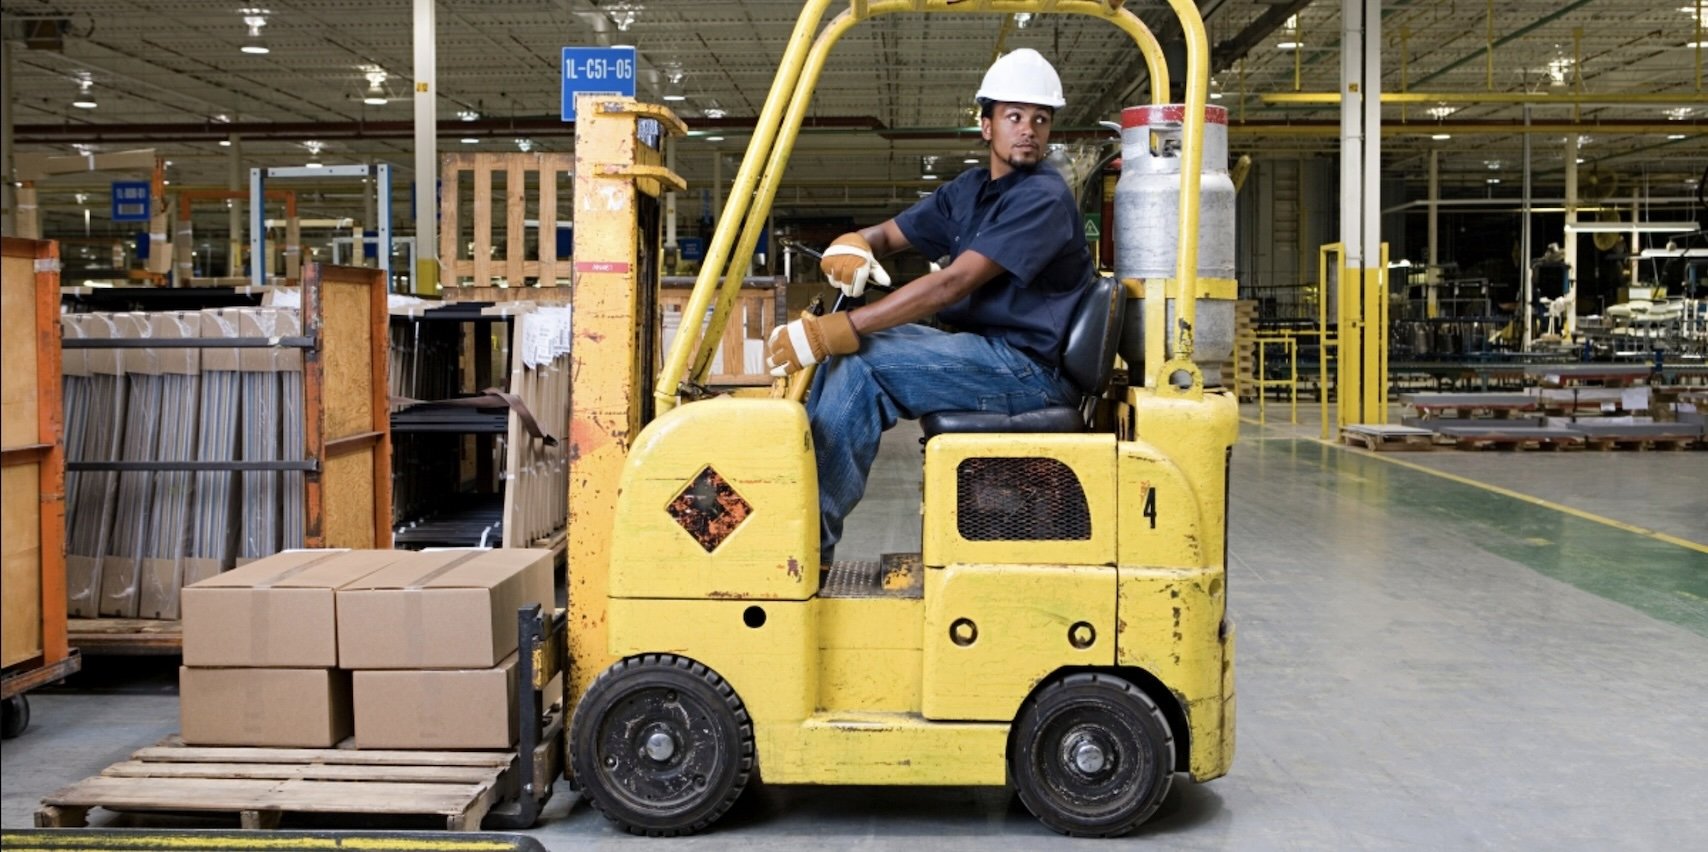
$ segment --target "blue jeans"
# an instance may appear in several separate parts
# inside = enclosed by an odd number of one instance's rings
[[[829,562],[847,516],[862,498],[882,433],[899,421],[944,411],[999,411],[1014,415],[1054,405],[1077,405],[1081,394],[1065,379],[1002,341],[971,333],[951,333],[912,323],[864,336],[857,354],[833,357],[818,369],[807,407],[817,463],[821,511],[821,561]]]

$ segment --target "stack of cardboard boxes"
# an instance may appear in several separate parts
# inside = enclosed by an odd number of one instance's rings
[[[285,551],[183,589],[182,739],[189,745],[333,747],[353,733],[356,748],[506,749],[514,746],[518,733],[514,709],[518,609],[537,602],[548,614],[555,606],[549,550],[383,551]]]

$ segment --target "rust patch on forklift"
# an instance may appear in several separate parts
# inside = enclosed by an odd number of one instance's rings
[[[789,576],[799,582],[802,580],[802,569],[800,564],[793,556],[787,559],[786,570]]]
[[[677,498],[666,507],[666,512],[710,554],[741,525],[752,511],[751,505],[734,490],[725,479],[709,466],[702,470]]]

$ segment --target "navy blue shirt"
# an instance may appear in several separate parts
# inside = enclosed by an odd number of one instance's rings
[[[1005,270],[967,297],[938,313],[939,319],[959,329],[1003,340],[1048,368],[1058,366],[1070,317],[1095,272],[1075,200],[1064,179],[1050,166],[1016,171],[992,182],[988,168],[970,169],[896,217],[895,223],[911,245],[933,260],[947,255],[951,262],[964,251],[973,249]]]

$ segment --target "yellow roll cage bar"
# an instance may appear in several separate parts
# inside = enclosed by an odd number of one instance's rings
[[[692,332],[700,323],[685,320],[668,353],[653,391],[658,415],[676,406],[692,358],[694,382],[704,381],[746,271],[743,259],[752,256],[830,49],[850,28],[863,20],[901,12],[946,13],[1046,13],[1083,15],[1107,20],[1131,36],[1142,53],[1150,78],[1153,104],[1165,103],[1169,92],[1166,63],[1159,43],[1148,27],[1119,0],[853,0],[813,39],[812,35],[833,0],[808,0],[800,13],[683,314],[685,318],[704,317],[715,305],[708,328],[696,338]],[[1196,316],[1199,180],[1202,164],[1203,125],[1208,87],[1208,41],[1201,15],[1192,0],[1166,0],[1179,19],[1186,41],[1186,80],[1176,269],[1166,297],[1176,299],[1176,357],[1189,358]],[[1158,391],[1170,387],[1163,377],[1184,366],[1192,376],[1195,390],[1202,382],[1189,362],[1150,360]]]

